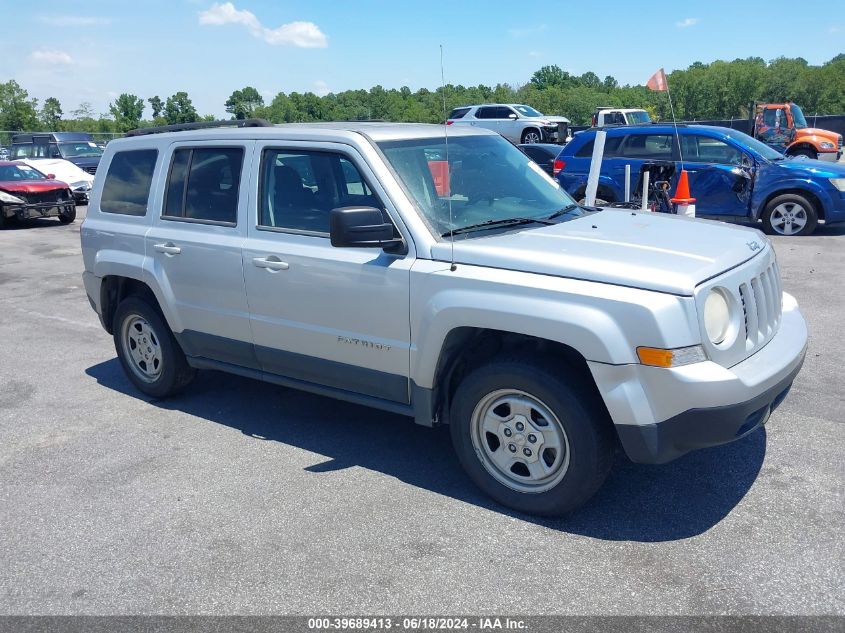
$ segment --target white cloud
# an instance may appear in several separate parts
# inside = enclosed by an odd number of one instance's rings
[[[272,45],[289,45],[304,48],[324,48],[328,45],[326,36],[317,25],[311,22],[297,21],[285,24],[275,28],[269,28],[263,25],[253,13],[247,10],[239,10],[230,2],[213,4],[209,9],[199,13],[199,25],[220,26],[230,24],[238,24],[247,28],[251,35]]]
[[[678,28],[687,28],[697,24],[701,19],[689,17],[681,21],[675,23]]]
[[[314,81],[314,93],[318,96],[322,97],[328,95],[331,91],[328,85],[325,81],[321,80]]]
[[[61,50],[39,49],[32,52],[29,56],[29,60],[37,64],[50,65],[69,65],[74,63],[73,60],[69,54]]]
[[[67,15],[58,15],[54,16],[39,16],[37,20],[45,24],[63,27],[75,27],[98,26],[108,25],[112,22],[111,18],[106,17]]]

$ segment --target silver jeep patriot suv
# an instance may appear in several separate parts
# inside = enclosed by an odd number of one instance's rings
[[[579,207],[551,178],[500,135],[481,129],[411,124],[352,123],[271,125],[250,121],[250,126],[138,132],[107,145],[81,233],[85,290],[106,331],[113,335],[118,358],[135,387],[152,397],[165,397],[189,385],[197,369],[216,369],[395,412],[424,425],[449,424],[457,457],[473,481],[498,502],[522,512],[551,515],[569,512],[594,494],[608,473],[617,443],[637,463],[664,463],[694,449],[730,442],[757,430],[784,399],[804,359],[808,331],[794,298],[783,292],[774,249],[758,230],[672,216]]]

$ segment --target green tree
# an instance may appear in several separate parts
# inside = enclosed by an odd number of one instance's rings
[[[235,90],[225,103],[226,111],[232,114],[235,119],[242,120],[252,117],[256,109],[263,107],[264,103],[263,97],[259,93],[254,87],[248,86],[240,90]]]
[[[50,97],[45,100],[40,113],[40,118],[42,123],[48,130],[57,131],[60,129],[63,112],[59,100],[53,97]]]
[[[144,101],[140,98],[133,94],[123,93],[110,105],[110,112],[115,122],[117,129],[125,132],[138,127],[143,114],[144,106]]]
[[[542,67],[533,74],[530,81],[534,86],[542,90],[554,86],[562,86],[572,83],[570,74],[556,65],[548,65]]]
[[[149,103],[152,110],[152,116],[153,120],[160,118],[164,107],[164,103],[160,97],[157,95],[147,99],[148,103]]]
[[[167,99],[163,109],[163,114],[168,124],[191,123],[199,120],[199,116],[187,93],[181,90]]]
[[[27,91],[22,88],[16,81],[12,80],[5,83],[0,83],[0,130],[18,131],[23,130],[31,130],[38,127],[37,99],[30,98]]]

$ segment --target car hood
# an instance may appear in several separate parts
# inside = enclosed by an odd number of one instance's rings
[[[840,136],[839,134],[828,130],[816,128],[802,128],[797,131],[796,137],[815,136],[828,140],[838,147],[838,140]]]
[[[522,117],[525,118],[529,118],[532,120],[544,120],[548,121],[552,123],[570,123],[570,120],[565,117],[561,116],[547,116],[545,115],[540,117]]]
[[[67,189],[68,185],[64,182],[57,180],[48,180],[43,180],[0,181],[0,189],[9,193],[40,193],[60,189]]]
[[[811,159],[803,157],[795,157],[777,161],[774,163],[781,168],[790,171],[792,177],[845,178],[845,164],[837,162],[826,161]]]
[[[84,184],[93,185],[94,176],[90,174],[71,162],[63,159],[36,159],[28,158],[20,161],[36,169],[45,174],[52,174],[56,176],[56,179],[70,184],[77,187]]]
[[[767,239],[755,229],[679,216],[624,210],[607,209],[598,213],[550,226],[529,227],[485,237],[480,232],[473,238],[455,240],[454,259],[458,263],[579,279],[691,296],[697,285],[758,255],[769,247]],[[450,246],[448,240],[436,244],[432,249],[434,259],[450,261]]]

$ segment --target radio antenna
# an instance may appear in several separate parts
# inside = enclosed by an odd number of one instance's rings
[[[441,77],[444,126],[445,153],[446,163],[446,170],[441,176],[444,180],[449,212],[451,259],[450,266],[450,270],[454,272],[456,268],[454,253],[454,230],[452,206],[451,183],[451,174],[449,158],[448,131],[448,115],[446,105],[446,89],[443,56],[443,45],[440,43],[440,57]]]

